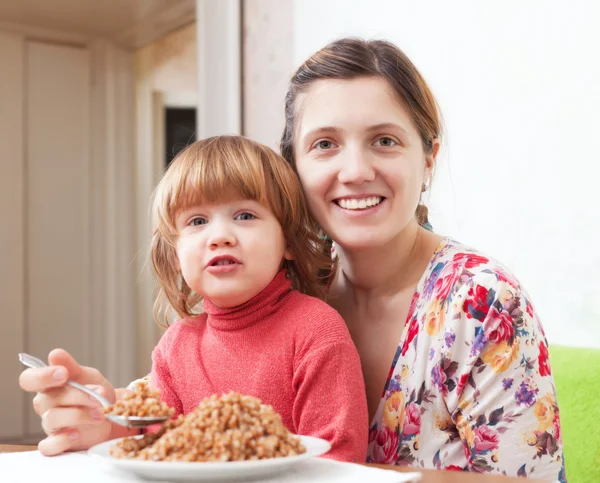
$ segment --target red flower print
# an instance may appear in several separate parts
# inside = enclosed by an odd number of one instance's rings
[[[478,284],[475,289],[471,288],[468,292],[469,297],[464,300],[463,309],[468,318],[475,318],[478,320],[483,320],[489,309],[489,306],[487,302],[488,294],[488,289]]]
[[[449,471],[463,471],[464,469],[465,468],[455,465],[450,465],[442,469]]]
[[[369,430],[369,436],[368,441],[370,445],[373,441],[375,441],[377,434],[377,424],[374,424]]]
[[[417,335],[419,331],[419,324],[417,319],[415,316],[409,325],[407,337],[402,349],[401,356],[405,356],[412,342]]]
[[[446,375],[440,364],[436,364],[431,371],[432,381],[435,386],[444,394],[446,394],[448,390],[444,384],[447,379]]]
[[[411,318],[415,310],[417,302],[420,296],[419,292],[415,292],[411,301],[411,302],[408,313],[407,320]]]
[[[457,265],[452,265],[452,272],[444,277],[440,277],[436,282],[434,289],[436,298],[442,300],[446,300],[450,293],[451,289],[460,275],[460,267]]]
[[[526,310],[528,314],[531,318],[534,318],[534,313],[532,304],[527,301],[526,304]]]
[[[530,301],[526,299],[523,300],[525,300],[526,310],[527,314],[533,319],[537,318],[536,317],[534,308]],[[538,323],[537,326],[539,329],[544,339],[546,338],[544,330],[542,325]]]
[[[386,426],[382,426],[378,431],[375,439],[375,443],[372,454],[374,463],[383,464],[392,464],[396,462],[397,456],[399,439],[397,434]]]
[[[464,373],[460,378],[457,385],[457,396],[461,395],[469,379],[470,373]]]
[[[555,440],[560,443],[562,439],[561,429],[559,417],[559,414],[558,407],[554,414],[553,423],[553,431]]]
[[[486,338],[492,343],[497,344],[503,341],[511,339],[514,334],[513,320],[509,313],[504,310],[500,312],[493,305],[489,310],[487,317],[485,318],[483,327]]]
[[[551,369],[549,364],[548,355],[548,350],[544,342],[540,342],[539,347],[539,354],[538,358],[539,368],[539,372],[541,376],[547,376],[551,375]]]
[[[510,274],[504,271],[500,268],[496,266],[495,273],[499,282],[504,282],[508,284],[513,286],[516,290],[520,285],[516,278]]]
[[[420,433],[421,415],[419,407],[414,403],[410,403],[406,408],[404,426],[403,433],[405,436],[412,435]]]
[[[488,258],[479,255],[464,253],[458,253],[454,255],[453,260],[455,262],[465,262],[465,268],[470,269],[489,262]]]
[[[498,434],[496,430],[486,425],[476,427],[474,431],[475,435],[475,449],[477,453],[489,450],[497,449],[499,444],[499,438]]]
[[[466,443],[463,440],[462,444],[464,453],[467,460],[468,461],[470,462],[471,460],[471,451]]]

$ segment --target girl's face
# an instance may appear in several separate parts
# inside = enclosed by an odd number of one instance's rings
[[[296,107],[298,111],[294,151],[298,173],[302,182],[312,214],[327,234],[344,249],[361,249],[385,244],[400,234],[409,223],[415,223],[414,214],[420,198],[422,185],[429,179],[438,145],[434,144],[433,155],[425,155],[419,133],[409,113],[383,79],[370,77],[351,80],[321,80],[314,83],[306,92],[298,97]]]
[[[231,307],[243,304],[261,292],[272,280],[281,267],[284,258],[291,259],[291,255],[287,252],[285,239],[281,226],[271,211],[265,206],[255,201],[241,199],[233,197],[228,201],[216,204],[205,204],[194,206],[180,213],[176,218],[176,227],[179,234],[176,246],[177,254],[183,278],[192,290],[202,296],[208,298],[216,305],[222,307]]]

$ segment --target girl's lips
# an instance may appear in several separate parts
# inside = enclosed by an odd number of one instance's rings
[[[219,265],[209,265],[206,269],[206,271],[212,274],[219,274],[230,273],[238,269],[242,265],[239,263],[234,263],[236,262],[232,263]]]
[[[240,266],[241,266],[241,262],[236,258],[230,255],[220,255],[212,258],[207,265],[206,270],[210,273],[214,274],[225,273],[229,273],[235,270]]]

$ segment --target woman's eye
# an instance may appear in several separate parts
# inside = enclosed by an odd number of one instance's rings
[[[194,226],[204,225],[204,224],[208,223],[208,220],[204,218],[200,217],[195,217],[197,218],[193,218],[190,222],[189,225]]]
[[[323,150],[327,150],[332,149],[333,146],[334,148],[334,143],[330,141],[326,140],[320,140],[322,141],[318,141],[315,146],[318,149]]]
[[[237,215],[235,219],[238,220],[244,221],[251,220],[256,218],[252,213],[246,212],[244,212]]]
[[[397,144],[397,142],[391,138],[387,137],[383,137],[378,139],[375,143],[377,145],[384,147],[391,147]]]

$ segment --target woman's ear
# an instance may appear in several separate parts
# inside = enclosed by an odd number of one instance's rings
[[[428,184],[432,178],[434,168],[436,164],[437,155],[438,155],[441,144],[439,138],[434,138],[431,143],[431,151],[425,157],[424,178],[424,184]]]

